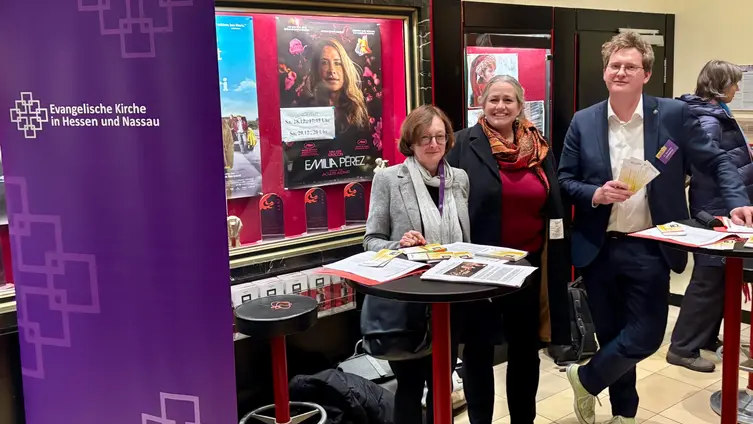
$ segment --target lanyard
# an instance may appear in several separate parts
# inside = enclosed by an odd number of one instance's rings
[[[444,160],[441,160],[438,167],[438,172],[440,179],[439,191],[439,195],[438,208],[440,216],[441,217],[443,213],[444,200],[445,180],[444,164]]]

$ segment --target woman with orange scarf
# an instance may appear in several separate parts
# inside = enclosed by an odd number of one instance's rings
[[[536,416],[536,396],[539,378],[539,350],[547,343],[564,346],[571,345],[567,296],[567,285],[570,275],[569,247],[563,222],[564,210],[559,189],[554,158],[547,142],[536,127],[525,117],[523,89],[515,78],[508,76],[495,76],[486,85],[480,99],[484,112],[477,124],[456,134],[456,143],[447,158],[450,165],[467,171],[470,182],[469,210],[472,243],[520,249],[529,252],[527,259],[539,269],[535,282],[510,295],[491,300],[462,305],[454,317],[460,321],[460,342],[465,344],[463,352],[463,381],[471,424],[490,424],[492,420],[495,390],[493,370],[495,345],[508,343],[507,391],[506,395],[512,424],[533,424]]]

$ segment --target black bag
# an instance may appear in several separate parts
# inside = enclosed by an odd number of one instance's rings
[[[587,294],[580,276],[577,280],[569,284],[568,289],[568,297],[570,304],[570,312],[571,346],[557,346],[556,349],[550,349],[549,353],[557,365],[564,365],[570,363],[577,363],[593,356],[598,350],[598,344],[596,340],[595,328],[589,306]]]
[[[363,350],[368,354],[376,358],[391,361],[409,360],[423,357],[431,354],[431,333],[429,325],[429,308],[427,304],[403,302],[370,296],[366,296],[364,301],[360,319],[360,324],[363,341]]]

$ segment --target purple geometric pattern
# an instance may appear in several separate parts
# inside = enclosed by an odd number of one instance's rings
[[[173,33],[173,8],[180,7],[193,6],[193,0],[78,0],[78,10],[82,12],[98,12],[101,35],[116,35],[120,36],[121,56],[126,59],[137,58],[156,58],[155,34]],[[107,27],[105,14],[112,9],[112,2],[124,2],[126,17],[118,19],[118,24],[116,28]],[[143,2],[158,2],[158,6],[165,9],[164,26],[154,26],[154,18],[147,16]],[[128,47],[128,40],[137,40],[139,35],[148,37],[148,47],[135,51]],[[132,3],[137,3],[137,7],[132,7]],[[134,33],[135,28],[138,28],[138,32]]]
[[[141,424],[202,424],[200,410],[200,402],[199,398],[195,396],[174,394],[160,392],[160,396],[161,416],[156,416],[145,413],[142,413],[142,420]],[[168,417],[167,405],[167,401],[183,402],[188,403],[191,409],[187,415],[191,416]]]
[[[100,312],[99,292],[96,259],[93,255],[66,252],[63,241],[61,219],[59,215],[34,214],[30,212],[26,178],[14,177],[5,177],[6,193],[15,192],[20,198],[20,210],[9,210],[9,232],[13,249],[15,264],[19,273],[27,274],[24,279],[25,283],[16,285],[16,296],[18,303],[18,326],[24,342],[34,345],[35,359],[33,363],[23,362],[22,373],[26,376],[45,379],[44,354],[43,346],[72,347],[70,319],[72,314],[96,314]],[[25,246],[40,244],[39,236],[35,237],[32,227],[33,224],[53,229],[53,245],[45,251],[43,263],[31,263],[31,259],[25,256]],[[44,320],[44,327],[57,326],[59,330],[50,335],[43,334],[42,322],[34,320],[39,318],[31,315],[29,305],[33,303],[38,306],[40,299],[45,300],[50,313]],[[78,264],[83,264],[87,272],[86,278],[79,275],[74,277],[66,273],[66,265]],[[82,293],[87,300],[82,302],[69,302],[69,297],[79,299]]]
[[[10,121],[17,124],[17,131],[24,131],[24,137],[28,139],[35,139],[38,131],[44,130],[42,124],[48,122],[49,117],[47,108],[43,108],[38,100],[34,100],[32,92],[20,92],[20,99],[14,102],[14,107],[10,109]]]

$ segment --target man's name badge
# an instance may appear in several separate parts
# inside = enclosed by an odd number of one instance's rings
[[[656,156],[658,160],[665,164],[667,164],[669,161],[679,149],[677,145],[672,141],[668,140],[664,146],[660,149]]]

